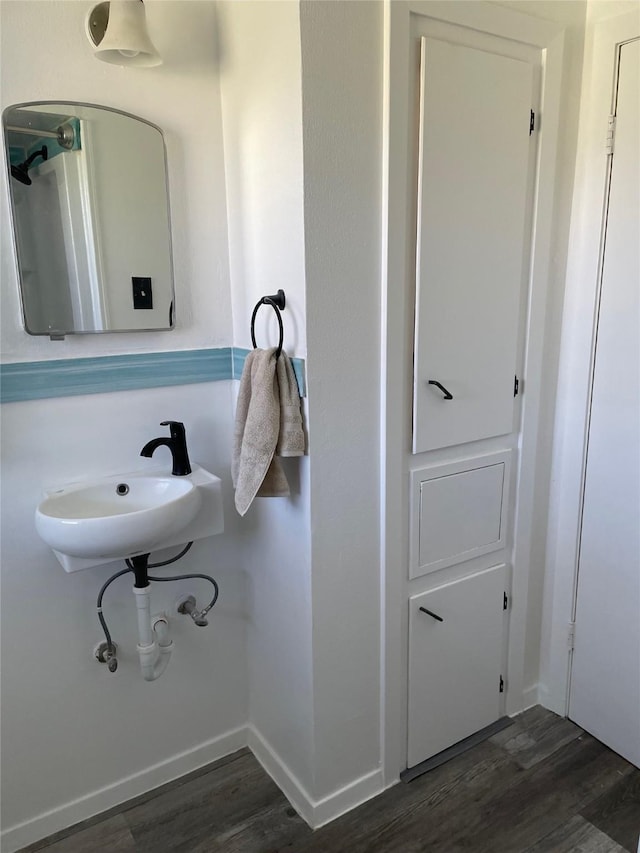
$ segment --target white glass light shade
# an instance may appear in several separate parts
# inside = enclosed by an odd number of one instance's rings
[[[144,6],[142,0],[110,0],[109,7],[108,22],[102,40],[97,40],[95,31],[92,32],[91,11],[87,21],[88,34],[93,44],[96,58],[108,63],[125,66],[153,66],[161,64],[162,60],[147,32]]]

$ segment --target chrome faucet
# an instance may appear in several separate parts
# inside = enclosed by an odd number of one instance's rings
[[[192,470],[190,464],[187,449],[184,423],[173,421],[160,422],[162,426],[169,426],[170,430],[170,437],[158,437],[148,442],[141,450],[140,455],[146,457],[150,458],[159,446],[167,446],[171,452],[173,462],[172,475],[183,476],[190,474]]]

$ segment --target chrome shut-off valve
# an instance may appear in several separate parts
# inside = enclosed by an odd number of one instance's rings
[[[195,596],[189,594],[179,597],[176,604],[177,613],[189,615],[195,624],[200,627],[208,626],[208,621],[205,617],[211,607],[206,607],[201,611],[197,609]]]

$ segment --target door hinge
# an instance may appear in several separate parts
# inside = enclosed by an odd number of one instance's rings
[[[505,683],[502,675],[500,675],[499,686],[499,691],[500,693],[504,693],[504,689]]]
[[[531,110],[530,113],[529,136],[530,135],[534,132],[535,126],[535,114],[533,110]]]
[[[573,651],[575,642],[575,622],[569,622],[568,627],[568,632],[567,639],[568,649]]]
[[[503,610],[507,611],[508,607],[508,596],[506,592],[506,590],[503,595]]]
[[[610,155],[614,153],[615,132],[616,126],[616,117],[613,115],[609,115],[608,120],[605,147],[606,154]]]
[[[513,396],[515,397],[518,395],[520,386],[520,382],[517,376],[514,376]]]

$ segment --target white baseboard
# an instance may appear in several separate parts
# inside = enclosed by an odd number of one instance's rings
[[[276,752],[266,740],[253,726],[249,724],[247,744],[258,761],[289,801],[298,814],[313,828],[313,800],[302,784],[281,759]]]
[[[531,685],[523,690],[523,711],[537,704],[540,704],[539,693],[539,686],[538,683]]]
[[[317,829],[385,790],[382,770],[378,768],[362,776],[340,789],[318,800],[314,799],[281,759],[273,748],[253,726],[248,726],[248,745],[258,761],[278,786],[298,813],[312,829]]]
[[[4,829],[0,835],[0,848],[3,853],[11,853],[25,846],[114,807],[230,754],[247,745],[247,726],[241,726],[136,773],[19,824]]]
[[[326,824],[381,793],[385,790],[383,773],[381,767],[367,773],[340,789],[317,801],[314,808],[314,822],[311,827],[316,829]]]
[[[325,797],[315,801],[270,745],[253,726],[242,726],[154,765],[21,823],[4,829],[0,834],[0,848],[3,853],[11,853],[33,843],[117,806],[247,746],[303,819],[315,830],[385,790],[383,774],[379,767]]]

